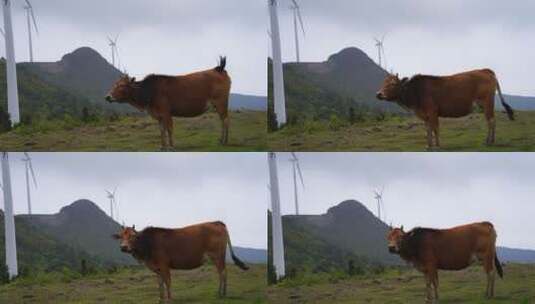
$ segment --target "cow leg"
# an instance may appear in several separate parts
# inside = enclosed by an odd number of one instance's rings
[[[424,275],[426,283],[426,303],[429,304],[433,304],[432,285],[432,276],[429,272],[425,272]]]
[[[486,144],[491,145],[495,143],[495,133],[496,123],[494,113],[494,96],[487,98],[483,104],[485,117],[487,122],[488,128]]]
[[[492,298],[494,295],[495,274],[494,262],[494,258],[489,254],[486,258],[485,256],[484,265],[484,269],[486,273],[487,277],[487,281],[486,296],[488,298]]]
[[[172,149],[174,149],[174,145],[173,130],[173,118],[170,116],[165,119],[165,127],[167,131],[169,146]]]
[[[226,259],[225,252],[221,255],[209,255],[211,259],[215,265],[218,273],[219,279],[219,285],[218,296],[221,297],[227,296],[226,295],[227,277],[225,259]]]
[[[167,299],[170,300],[171,300],[171,276],[170,271],[167,267],[167,269],[162,269],[161,274],[162,272],[162,277],[166,288],[167,294]]]
[[[425,122],[426,126],[427,136],[427,143],[428,147],[427,148],[428,150],[432,150],[433,148],[433,137],[431,124],[429,120],[426,120]]]
[[[440,148],[439,134],[439,121],[437,116],[435,116],[431,118],[430,119],[431,128],[434,134],[436,147],[439,148]]]
[[[439,298],[438,293],[438,271],[434,270],[433,281],[434,295],[435,301],[439,302],[438,301]]]
[[[158,272],[157,275],[159,287],[159,290],[160,300],[164,300],[165,287],[164,286],[164,281],[162,277]]]
[[[229,129],[230,121],[228,114],[228,96],[224,97],[226,98],[219,99],[212,101],[213,105],[215,106],[216,110],[219,115],[222,125],[221,133],[220,142],[222,145],[226,145],[228,142]]]
[[[164,121],[161,117],[159,120],[160,131],[161,133],[161,150],[165,150],[167,146],[166,135],[166,130]]]

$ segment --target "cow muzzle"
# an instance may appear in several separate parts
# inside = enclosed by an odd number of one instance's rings
[[[395,254],[399,253],[398,249],[394,246],[389,246],[388,249],[390,253]]]
[[[122,252],[129,253],[130,251],[129,247],[127,246],[121,246],[120,249]]]
[[[376,98],[380,100],[384,100],[385,99],[383,93],[381,92],[377,92],[376,94]]]
[[[110,103],[114,101],[113,97],[111,95],[107,95],[105,98],[106,101],[110,102]]]

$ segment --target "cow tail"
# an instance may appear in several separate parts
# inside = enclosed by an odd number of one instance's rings
[[[512,107],[508,104],[506,103],[502,94],[499,82],[495,76],[497,87],[498,93],[502,104],[506,111],[509,119],[512,121],[514,120],[514,113]]]
[[[220,56],[219,60],[219,64],[218,65],[215,69],[217,72],[221,73],[225,72],[226,64],[226,56]]]
[[[228,234],[228,230],[227,233],[227,240],[229,251],[230,251],[231,257],[235,264],[237,266],[241,269],[244,270],[248,270],[249,268],[246,264],[237,257],[234,252],[233,249],[231,242],[230,237]]]
[[[501,279],[502,277],[503,279],[503,269],[499,260],[496,254],[494,260],[494,261],[497,272]]]

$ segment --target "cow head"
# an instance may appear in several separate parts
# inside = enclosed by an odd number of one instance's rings
[[[131,78],[127,75],[123,75],[114,85],[108,94],[105,98],[109,103],[116,102],[126,102],[132,99],[134,95],[134,91],[136,87],[135,78]]]
[[[403,225],[399,228],[392,228],[391,226],[387,235],[388,247],[390,253],[398,254],[400,251],[401,242],[405,233],[403,229]]]
[[[402,85],[409,79],[407,78],[400,79],[398,74],[389,74],[385,79],[380,89],[376,94],[376,98],[380,100],[393,101],[399,100],[401,95]]]
[[[132,253],[132,244],[135,239],[137,235],[137,233],[135,229],[135,225],[131,227],[121,227],[121,231],[116,234],[114,234],[111,236],[115,239],[120,240],[120,247],[121,251],[128,253]]]

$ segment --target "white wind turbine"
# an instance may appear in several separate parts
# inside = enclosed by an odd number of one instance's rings
[[[374,39],[376,43],[375,46],[377,47],[378,53],[378,62],[379,66],[386,70],[387,68],[386,60],[386,56],[384,50],[384,41],[386,34],[384,34],[381,39],[375,38]]]
[[[293,14],[294,32],[295,37],[296,57],[296,62],[299,63],[300,61],[300,54],[299,37],[298,22],[299,22],[301,29],[303,33],[303,38],[305,35],[305,30],[300,9],[300,7],[295,0],[293,0],[293,5],[289,8],[293,10]]]
[[[116,186],[112,193],[108,190],[104,190],[107,192],[107,197],[110,201],[110,216],[112,219],[112,220],[116,219],[114,217],[114,206],[116,203],[115,196],[117,188]]]
[[[383,196],[384,186],[383,186],[380,191],[378,189],[374,190],[375,198],[377,201],[377,217],[380,219],[378,220],[383,220],[382,216],[382,212],[384,217],[384,211]]]
[[[36,20],[34,13],[33,7],[29,1],[25,0],[27,5],[23,7],[26,11],[27,19],[27,23],[29,39],[29,54],[30,62],[34,62],[33,51],[32,30],[32,22],[33,20],[33,25],[35,29],[36,34],[38,34],[38,28]]]
[[[116,63],[116,57],[118,57],[117,46],[117,41],[119,37],[119,35],[118,35],[114,38],[116,39],[113,39],[108,36],[108,41],[110,48],[111,46],[112,60],[112,65],[117,68]]]
[[[10,280],[18,275],[18,271],[17,252],[16,243],[15,222],[13,208],[13,203],[10,172],[9,161],[9,157],[7,152],[2,152],[1,158],[2,170],[2,179],[3,187],[2,187],[4,198],[4,211],[5,233],[5,255],[6,259],[5,263],[7,266]]]
[[[11,0],[2,0],[2,4],[4,19],[5,42],[6,60],[7,90],[8,111],[12,125],[20,123],[20,114],[18,93],[17,76],[15,57],[14,40],[12,23],[11,12]]]
[[[291,152],[291,156],[290,160],[292,163],[293,171],[294,195],[295,209],[296,215],[299,215],[298,191],[297,178],[298,174],[303,188],[305,187],[303,178],[301,170],[299,163],[299,160],[294,152]]]
[[[32,161],[28,153],[24,152],[24,158],[21,160],[25,162],[25,172],[26,184],[27,196],[28,214],[32,214],[31,196],[30,191],[30,183],[29,176],[31,172],[32,179],[35,187],[37,188],[37,184],[35,175],[32,164]]]
[[[285,275],[285,266],[284,253],[283,234],[282,219],[280,207],[280,203],[279,182],[278,178],[276,154],[273,152],[268,152],[268,158],[269,174],[270,182],[269,187],[271,199],[272,219],[272,245],[273,263],[275,270],[277,280],[283,278]]]
[[[268,0],[269,12],[270,12],[271,36],[272,47],[273,69],[273,92],[274,112],[276,116],[278,126],[281,126],[287,123],[286,113],[283,69],[281,50],[281,45],[279,24],[277,8],[277,0]]]

